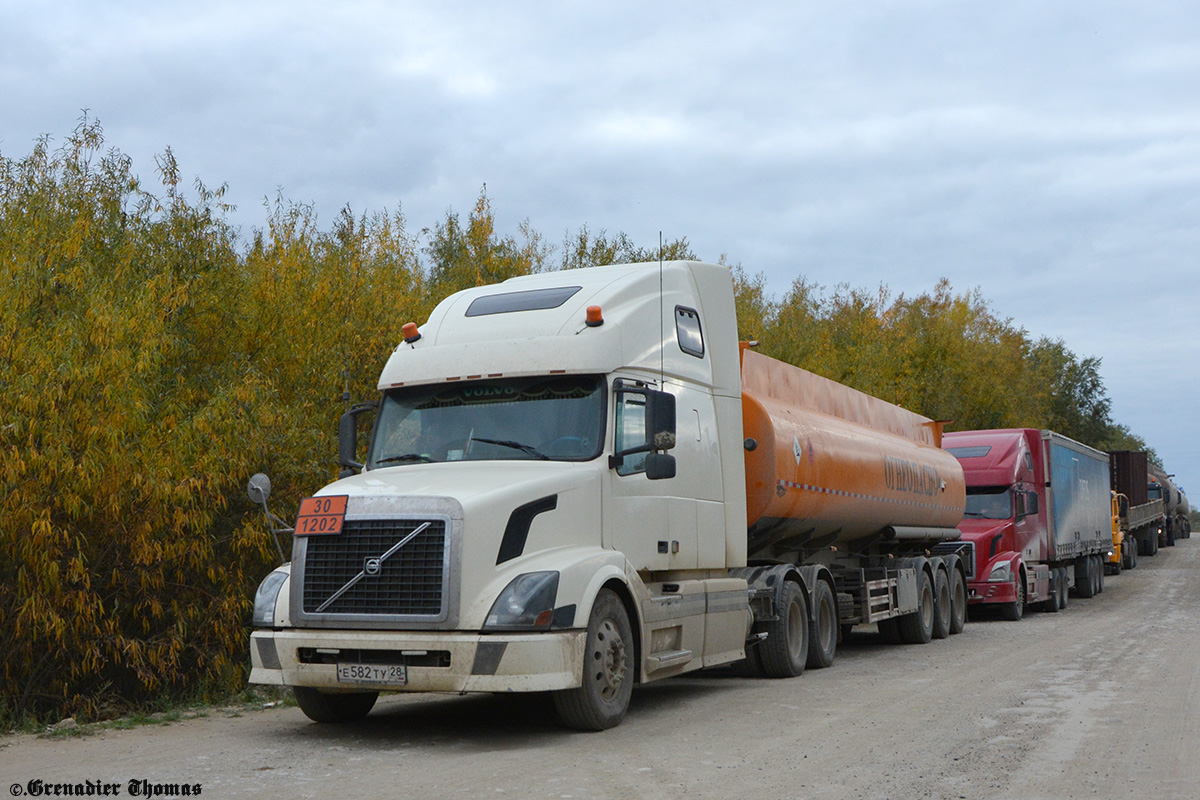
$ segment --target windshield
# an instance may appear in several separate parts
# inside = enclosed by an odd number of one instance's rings
[[[368,468],[420,463],[471,460],[589,460],[598,456],[603,445],[606,383],[597,376],[557,376],[466,382],[447,385],[405,387],[389,391],[384,397],[375,432]]]
[[[1013,518],[1013,502],[1010,487],[966,487],[966,505],[965,516],[974,518],[995,519],[999,520]]]

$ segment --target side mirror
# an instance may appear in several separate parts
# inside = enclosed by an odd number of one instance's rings
[[[271,491],[271,483],[269,477],[263,473],[257,473],[250,478],[247,488],[247,493],[251,501],[257,505],[261,505],[265,503],[269,496]]]
[[[347,477],[363,469],[363,464],[357,461],[358,417],[362,414],[375,409],[376,405],[372,403],[363,403],[352,407],[341,416],[339,422],[339,465],[344,468],[338,477],[342,478]]]
[[[657,480],[674,478],[676,474],[676,464],[675,457],[666,453],[650,452],[645,459],[645,473],[648,480]]]

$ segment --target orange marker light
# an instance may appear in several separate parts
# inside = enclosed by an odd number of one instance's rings
[[[586,325],[589,327],[598,327],[604,323],[600,306],[595,305],[587,306],[586,313]]]
[[[402,335],[403,333],[405,343],[411,344],[421,339],[421,335],[415,322],[410,322],[402,325]]]

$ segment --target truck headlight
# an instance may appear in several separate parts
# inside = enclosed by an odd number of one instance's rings
[[[289,576],[289,571],[282,569],[277,569],[269,574],[260,584],[256,592],[252,622],[254,627],[272,627],[274,622],[276,602],[280,591]]]
[[[1013,580],[1011,562],[1005,561],[994,565],[987,580],[990,582],[1010,582]]]
[[[522,574],[512,580],[500,594],[490,610],[483,627],[483,631],[513,631],[548,630],[553,617],[559,579],[558,571],[547,571]]]

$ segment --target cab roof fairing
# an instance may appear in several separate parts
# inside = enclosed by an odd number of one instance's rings
[[[721,383],[730,383],[727,394],[740,391],[736,368],[736,338],[726,335],[723,326],[736,325],[732,301],[732,275],[726,267],[695,262],[667,262],[662,265],[662,335],[660,339],[659,292],[660,271],[658,263],[607,266],[532,275],[457,292],[440,302],[420,329],[421,339],[410,344],[402,343],[393,351],[380,377],[379,389],[463,379],[540,375],[556,372],[571,374],[607,374],[622,368],[658,373],[661,359],[667,376],[709,384],[713,382],[712,364],[731,362]],[[480,297],[569,286],[581,288],[557,307],[467,316],[467,309]],[[730,349],[722,358],[697,359],[672,346],[676,342],[674,310],[677,305],[700,310],[706,351]],[[586,308],[598,304],[605,322],[596,328],[586,325]],[[728,284],[726,302],[715,296],[721,280]],[[713,311],[708,306],[726,306]]]
[[[1006,429],[1002,430],[947,432],[943,438],[943,447],[948,450],[958,448],[988,446],[989,450],[985,455],[974,457],[957,457],[964,470],[967,487],[1000,486],[1009,486],[1016,483],[1021,469],[1021,457],[1026,433],[1024,429]]]

